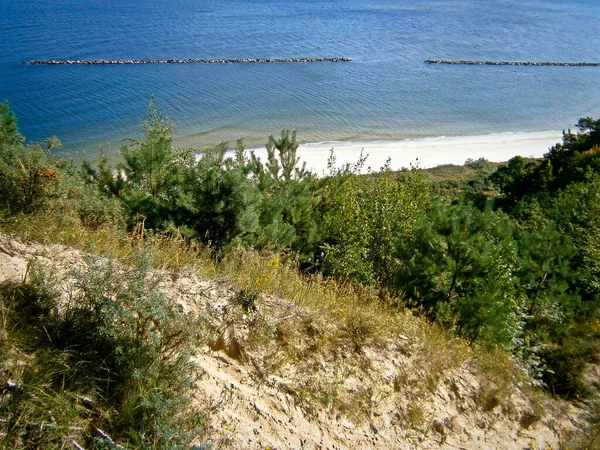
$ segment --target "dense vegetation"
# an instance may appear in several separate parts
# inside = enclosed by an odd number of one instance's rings
[[[402,298],[405,305],[469,339],[475,345],[497,348],[509,353],[533,382],[564,398],[589,394],[579,375],[587,362],[597,362],[600,331],[600,120],[580,119],[577,133],[569,131],[540,161],[517,157],[498,167],[485,161],[469,161],[467,178],[431,183],[432,174],[416,170],[393,173],[385,166],[380,173],[358,175],[363,162],[337,169],[332,154],[329,175],[319,178],[298,164],[296,132],[285,131],[267,142],[268,161],[261,161],[238,140],[232,153],[225,142],[196,156],[192,151],[173,147],[171,125],[152,102],[144,126],[145,137],[121,148],[122,161],[113,167],[105,157],[96,165],[86,163],[79,167],[52,152],[60,144],[53,138],[41,144],[25,144],[7,103],[0,104],[0,219],[6,222],[47,209],[92,229],[110,223],[129,232],[184,236],[189,246],[203,244],[219,260],[238,247],[276,253],[295,261],[299,270],[377,288],[382,302],[390,298]],[[58,316],[43,283],[33,283],[24,291],[8,286],[2,287],[4,309],[11,309],[36,292],[35,309],[27,316],[34,322],[14,324],[26,336],[23,346],[49,336],[53,351],[69,348],[69,360],[88,361],[99,335],[105,336],[116,311],[93,287],[83,290],[77,307]],[[102,349],[107,371],[117,374],[117,382],[101,395],[119,411],[108,423],[112,433],[138,446],[170,439],[169,431],[152,429],[144,437],[133,433],[132,424],[156,419],[146,408],[163,411],[166,403],[174,420],[180,417],[174,397],[143,397],[149,391],[140,386],[139,398],[120,398],[123,386],[137,377],[123,361],[133,358],[155,370],[157,381],[174,365],[185,366],[184,356],[154,364],[169,343],[143,343],[137,339],[146,332],[137,327],[138,335],[109,334],[110,348]],[[125,302],[118,319],[138,324],[140,307],[156,326],[172,326],[168,304],[150,295],[147,286],[131,286],[136,292],[116,292],[110,298]],[[55,370],[56,377],[79,383],[77,365]],[[77,349],[66,337],[78,332],[89,345]],[[111,349],[120,348],[122,339],[131,343],[128,351],[112,359]],[[86,307],[96,315],[92,323],[80,323]],[[130,402],[141,402],[146,410],[133,407]],[[2,408],[16,408],[18,398]],[[160,335],[181,336],[170,329]],[[130,410],[142,415],[130,418]]]

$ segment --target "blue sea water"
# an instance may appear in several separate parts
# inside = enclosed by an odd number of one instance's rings
[[[579,116],[600,116],[600,67],[437,66],[424,64],[425,58],[554,61],[600,61],[600,0],[223,0],[1,0],[0,5],[0,99],[8,99],[18,117],[21,132],[32,142],[56,134],[69,152],[88,151],[101,145],[108,151],[117,151],[124,137],[135,137],[152,93],[175,122],[176,136],[186,143],[205,144],[242,137],[253,143],[283,128],[297,128],[302,141],[396,139],[446,135],[470,135],[500,132],[553,130],[572,127]],[[298,57],[303,56],[347,56],[354,60],[349,63],[101,66],[28,66],[20,63],[26,59]]]

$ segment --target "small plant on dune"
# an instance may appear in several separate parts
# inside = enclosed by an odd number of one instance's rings
[[[9,417],[3,426],[3,443],[12,446],[30,445],[32,426],[35,430],[36,448],[53,448],[64,445],[73,439],[96,448],[105,448],[106,439],[98,437],[97,428],[106,432],[117,443],[129,448],[186,448],[194,440],[205,415],[192,407],[188,389],[192,380],[191,348],[200,327],[155,289],[159,279],[149,271],[149,258],[139,254],[131,257],[128,267],[91,257],[84,268],[73,270],[71,288],[62,299],[39,270],[26,284],[3,284],[1,296],[5,339],[13,343],[2,345],[5,358],[1,369],[18,376],[10,382],[20,386],[1,398],[0,407]]]
[[[410,426],[416,429],[420,429],[425,423],[426,419],[425,415],[425,411],[421,405],[417,404],[413,404],[408,407],[406,414],[406,418]]]
[[[40,207],[53,195],[58,182],[58,176],[57,169],[50,159],[50,155],[53,149],[60,147],[60,142],[55,138],[48,138],[45,143],[24,145],[24,138],[18,131],[16,119],[7,102],[0,103],[0,207],[5,208],[10,215],[20,212],[30,213]]]
[[[0,102],[0,151],[4,150],[7,146],[11,146],[22,143],[24,141],[24,137],[19,133],[17,125],[17,120],[13,112],[10,108],[8,101]]]

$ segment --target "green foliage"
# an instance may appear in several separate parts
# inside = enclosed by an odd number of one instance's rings
[[[527,310],[530,317],[529,326],[534,327],[540,332],[555,334],[560,333],[557,328],[563,321],[565,317],[570,317],[579,305],[580,298],[573,283],[577,276],[576,272],[571,269],[572,260],[577,252],[569,238],[558,233],[552,226],[548,226],[520,236],[521,265],[518,274],[521,285],[525,290],[527,301]]]
[[[97,178],[107,191],[117,193],[128,210],[132,224],[143,220],[148,228],[167,228],[176,217],[183,169],[191,157],[188,153],[175,151],[172,144],[172,128],[167,118],[160,112],[152,99],[149,106],[147,119],[143,122],[145,140],[133,141],[133,145],[122,147],[123,164],[117,166],[117,174],[112,180],[106,176],[109,169],[105,166],[100,166]]]
[[[214,148],[207,150],[197,163],[186,170],[182,185],[185,192],[183,206],[177,225],[183,225],[210,246],[221,247],[236,239],[251,245],[259,228],[259,214],[257,210],[260,194],[257,185],[248,178],[250,170],[244,162],[239,163],[231,159],[225,159],[226,142]]]
[[[123,203],[128,214],[130,228],[142,220],[146,229],[165,230],[177,228],[188,237],[202,240],[207,245],[221,249],[238,242],[252,247],[279,249],[295,245],[302,247],[315,228],[312,213],[316,205],[312,195],[318,185],[304,167],[298,168],[296,133],[284,130],[279,140],[270,135],[267,145],[268,161],[264,164],[253,154],[248,157],[242,141],[237,141],[233,158],[227,155],[228,145],[225,141],[195,157],[188,151],[175,150],[172,144],[172,128],[168,121],[151,100],[148,119],[144,121],[145,139],[123,148],[124,162],[114,170],[102,159],[97,170],[88,164],[83,167],[84,177],[97,185],[105,193],[118,197]]]
[[[582,294],[585,302],[597,305],[600,297],[600,175],[590,176],[586,181],[569,185],[564,191],[560,192],[549,208],[547,214],[555,221],[560,232],[568,236],[572,241],[577,250],[577,254],[572,267],[577,270],[576,283]]]
[[[55,138],[49,138],[44,143],[23,145],[18,138],[11,144],[3,145],[0,150],[0,209],[5,216],[27,215],[45,210],[52,210],[55,215],[69,216],[87,226],[96,227],[110,221],[115,222],[120,215],[120,208],[118,204],[101,193],[95,186],[85,182],[75,170],[69,161],[53,155],[53,151],[62,144]]]
[[[398,257],[404,262],[397,272],[397,286],[408,298],[411,305],[424,308],[430,315],[449,325],[454,325],[464,335],[472,340],[501,346],[510,349],[521,343],[523,323],[523,308],[521,300],[514,295],[514,272],[518,267],[517,250],[512,234],[513,226],[505,214],[489,210],[481,211],[465,204],[447,206],[438,203],[427,216],[420,219],[414,230],[414,238],[398,246]]]
[[[59,177],[56,164],[50,157],[51,151],[61,144],[55,139],[49,139],[45,143],[25,146],[20,143],[9,145],[3,145],[0,149],[0,205],[11,214],[22,212],[27,214],[33,212],[42,207],[55,195]]]
[[[418,217],[422,215],[429,203],[428,187],[417,173],[409,173],[395,179],[388,169],[379,174],[366,176],[351,175],[341,181],[341,189],[333,189],[330,208],[324,218],[325,240],[323,247],[324,254],[322,266],[325,274],[372,285],[379,283],[390,288],[395,273],[399,266],[399,262],[394,253],[397,244],[408,241],[413,238],[413,226]]]
[[[52,157],[52,151],[62,146],[56,137],[48,138],[44,143],[23,145],[24,139],[18,132],[14,115],[6,101],[0,104],[0,208],[6,216],[21,213],[30,214],[48,205],[51,200],[56,196],[61,174],[59,168],[64,163],[57,158]]]
[[[61,184],[61,188],[59,192],[60,198],[56,203],[62,207],[64,213],[73,216],[85,227],[89,229],[97,229],[107,224],[117,224],[121,222],[122,218],[122,212],[121,205],[114,197],[108,197],[101,192],[94,186],[88,183],[84,183],[82,179],[76,176],[66,177],[65,182]]]
[[[270,135],[266,145],[267,161],[262,161],[238,140],[231,154],[225,142],[196,155],[173,147],[172,125],[151,100],[142,138],[122,148],[122,162],[111,168],[105,155],[95,167],[86,162],[77,173],[71,163],[51,155],[57,139],[25,146],[7,102],[0,104],[0,214],[25,221],[33,214],[52,214],[58,222],[94,230],[109,224],[124,233],[136,229],[162,236],[177,234],[183,247],[206,243],[214,257],[223,258],[232,247],[283,252],[295,266],[373,288],[383,297],[393,290],[404,295],[408,305],[424,311],[428,316],[473,341],[510,351],[533,378],[541,380],[555,393],[568,396],[587,392],[578,376],[584,366],[598,355],[596,327],[600,314],[600,121],[585,117],[578,122],[578,133],[564,132],[562,140],[540,161],[515,157],[487,178],[494,165],[484,160],[469,161],[463,166],[444,166],[428,171],[383,172],[364,176],[357,175],[364,157],[355,166],[336,169],[333,154],[330,160],[330,176],[319,179],[299,165],[297,132],[284,129],[278,139]],[[55,296],[43,297],[32,283],[13,289],[5,300],[9,310],[23,309],[23,321],[11,314],[10,325],[15,333],[30,333],[25,346],[43,349],[42,354],[60,355],[60,362],[47,367],[46,358],[36,359],[46,372],[43,390],[70,414],[80,417],[69,396],[78,391],[100,393],[99,401],[111,410],[110,418],[100,422],[115,437],[134,446],[160,445],[177,425],[156,425],[182,416],[183,403],[172,400],[175,391],[161,391],[167,372],[186,372],[186,362],[166,350],[164,338],[190,337],[171,323],[178,320],[167,300],[150,295],[155,285],[143,265],[130,272],[94,264],[76,279],[85,280],[72,296],[75,301],[59,311]],[[505,195],[495,203],[509,213],[487,208],[492,183]],[[448,205],[435,195],[471,200]],[[133,366],[152,374],[144,381]],[[1,345],[1,356],[11,358],[7,345]],[[59,390],[56,377],[68,380]],[[143,431],[134,431],[134,424],[142,424]],[[13,412],[18,423],[21,406]],[[123,330],[114,323],[129,323]]]
[[[99,191],[109,196],[117,197],[122,194],[126,186],[126,181],[122,172],[112,168],[108,162],[108,155],[102,154],[98,162],[97,168],[94,168],[91,163],[85,160],[81,163],[80,176],[85,182],[91,185],[96,185]]]
[[[519,223],[518,242],[521,265],[517,273],[520,291],[527,304],[527,318],[526,338],[546,368],[541,373],[542,379],[553,392],[566,396],[580,395],[586,391],[580,379],[580,374],[585,364],[597,358],[597,336],[580,337],[583,323],[597,320],[600,308],[600,229],[599,225],[600,177],[600,121],[583,117],[577,122],[578,132],[563,132],[562,142],[554,145],[541,161],[535,162],[516,157],[490,177],[506,197],[497,204],[510,209],[512,215]]]
[[[589,169],[597,173],[600,168],[600,152],[597,147],[600,146],[600,121],[587,117],[579,120],[577,126],[579,130],[577,133],[567,132],[563,132],[563,136],[562,143],[558,144],[551,148],[549,152],[544,159],[548,160],[551,170],[552,178],[546,185],[548,190],[552,192],[565,187],[570,183],[576,181],[582,181],[585,174]]]
[[[306,163],[300,168],[295,167],[300,160],[296,156],[297,149],[299,145],[296,139],[296,130],[292,131],[290,136],[290,130],[281,130],[281,137],[278,141],[271,135],[268,140],[266,147],[268,157],[268,161],[266,164],[266,168],[271,177],[276,181],[282,180],[288,183],[292,178],[292,176],[295,172],[296,179],[300,179],[306,174]],[[275,150],[278,150],[278,159],[275,154]]]
[[[588,172],[600,173],[600,121],[587,117],[579,120],[577,124],[579,131],[573,134],[570,130],[563,132],[562,142],[553,146],[540,162],[527,161],[521,157],[512,158],[507,165],[498,169],[490,178],[505,195],[509,207],[527,195],[534,195],[545,192],[552,194],[574,182],[582,181]]]
[[[542,379],[544,383],[553,394],[569,398],[584,397],[591,393],[589,387],[584,384],[581,379],[581,373],[589,362],[597,359],[596,354],[598,349],[593,346],[590,341],[581,341],[577,338],[568,337],[559,344],[546,344],[540,352],[541,357],[545,362],[547,367],[543,374]]]
[[[145,140],[133,141],[134,146],[125,146],[122,150],[124,161],[122,168],[125,177],[131,185],[135,186],[144,191],[153,199],[166,195],[176,182],[176,165],[177,159],[172,144],[172,128],[165,116],[158,110],[152,98],[149,106],[147,119],[143,123],[143,128],[146,136]]]
[[[197,326],[155,288],[160,279],[148,271],[148,258],[143,255],[132,256],[129,268],[117,266],[113,262],[90,258],[84,268],[74,270],[70,277],[73,283],[68,298],[60,300],[44,273],[34,270],[31,282],[22,284],[4,283],[0,288],[1,311],[4,317],[3,339],[10,339],[12,346],[30,354],[20,377],[14,380],[19,386],[2,399],[0,409],[8,421],[1,423],[4,445],[18,447],[55,448],[70,443],[69,437],[92,443],[91,429],[101,428],[127,448],[188,448],[202,416],[191,407],[188,392],[193,367],[190,361],[191,346],[196,337]],[[18,356],[5,353],[2,370],[19,366]],[[34,445],[31,440],[31,429],[36,429]]]
[[[520,199],[534,188],[531,178],[532,174],[539,164],[537,161],[525,159],[521,156],[515,156],[509,160],[507,164],[499,167],[489,178],[498,188],[504,194],[511,199]]]
[[[260,248],[282,249],[291,247],[298,252],[303,262],[310,260],[319,244],[319,220],[323,212],[324,198],[327,194],[326,182],[319,181],[305,168],[306,162],[300,168],[296,167],[299,160],[296,156],[297,144],[295,131],[290,135],[289,130],[282,130],[281,139],[275,140],[271,135],[266,145],[268,160],[264,165],[252,152],[250,166],[253,181],[257,183],[260,193],[258,208],[260,228],[253,246]],[[278,158],[274,153],[278,149]]]
[[[275,139],[271,134],[266,145],[267,161],[263,164],[252,151],[250,160],[244,160],[243,164],[253,184],[257,185],[259,192],[259,200],[256,206],[259,219],[259,227],[253,237],[254,242],[252,246],[256,248],[282,249],[291,247],[298,252],[303,262],[311,259],[318,244],[319,236],[318,230],[319,226],[318,220],[322,212],[323,200],[326,190],[323,183],[318,181],[306,168],[306,163],[298,167],[296,131],[282,130],[280,139]]]
[[[0,151],[2,151],[5,147],[19,144],[23,142],[24,138],[20,135],[18,131],[16,118],[13,112],[10,108],[8,101],[0,102]]]
[[[285,248],[294,244],[302,248],[302,239],[312,232],[311,228],[315,223],[311,214],[314,203],[313,193],[316,189],[316,183],[308,181],[300,182],[293,180],[284,183],[272,185],[270,189],[264,192],[259,206],[260,216],[260,232],[257,238],[256,247],[264,247]]]
[[[448,164],[421,170],[425,182],[431,184],[434,192],[454,198],[462,197],[476,199],[483,198],[487,192],[491,190],[491,182],[488,177],[498,168],[498,164],[489,161],[483,158],[476,160],[468,159],[463,166],[458,165]]]

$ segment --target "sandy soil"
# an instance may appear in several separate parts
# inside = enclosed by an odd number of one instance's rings
[[[168,297],[188,310],[192,309],[204,315],[210,325],[206,344],[196,350],[197,378],[193,386],[195,396],[202,405],[210,405],[212,435],[199,437],[199,443],[213,442],[213,448],[258,449],[517,449],[557,449],[561,438],[578,433],[585,424],[586,413],[582,406],[544,397],[543,403],[537,403],[514,386],[502,389],[485,379],[468,360],[459,367],[440,373],[436,384],[425,389],[417,389],[426,373],[423,368],[422,341],[418,331],[382,346],[364,346],[359,353],[341,346],[326,352],[309,352],[301,359],[286,358],[282,348],[292,349],[293,339],[289,338],[288,347],[283,347],[273,338],[260,345],[252,344],[250,336],[253,325],[259,323],[266,329],[281,329],[281,324],[305,323],[310,318],[313,329],[327,322],[327,318],[311,318],[311,312],[280,298],[264,297],[264,307],[253,313],[241,311],[235,302],[235,292],[225,280],[207,280],[190,271],[166,275],[160,287]],[[29,260],[36,259],[46,265],[57,279],[68,284],[68,267],[83,264],[81,252],[61,246],[46,247],[35,243],[23,243],[0,232],[0,280],[23,278]],[[344,411],[320,401],[303,399],[300,389],[309,377],[315,385],[327,386],[335,381],[337,399],[347,399],[348,410]],[[297,338],[310,348],[310,338],[303,335]],[[282,359],[278,365],[271,364],[277,358]],[[401,374],[405,382],[397,384]]]

